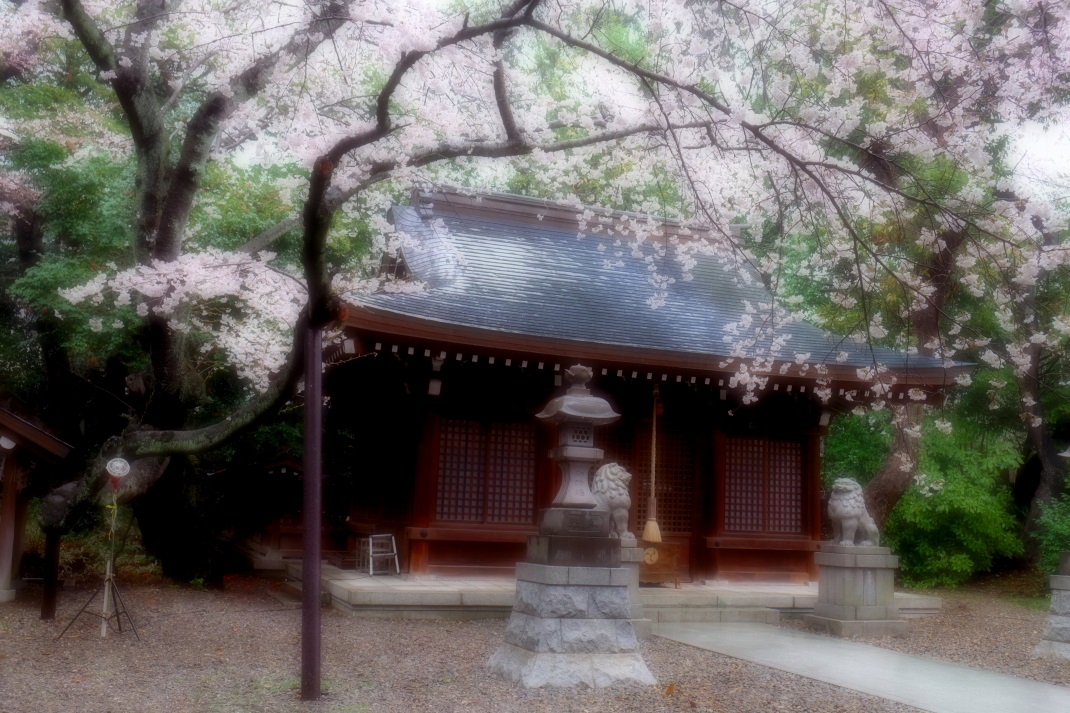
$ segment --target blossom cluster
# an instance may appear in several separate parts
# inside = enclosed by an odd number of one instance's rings
[[[163,103],[169,129],[185,131],[183,107],[211,95],[234,102],[213,144],[215,155],[238,150],[245,161],[310,166],[340,141],[390,127],[333,165],[333,190],[366,199],[352,209],[375,234],[376,247],[392,251],[406,240],[386,223],[386,192],[371,195],[366,189],[388,178],[399,187],[429,181],[553,196],[577,207],[580,236],[599,241],[608,268],[630,259],[647,264],[651,308],[659,308],[700,260],[718,260],[744,290],[761,283],[770,296],[750,300],[724,331],[735,386],[753,401],[776,374],[808,375],[827,398],[828,372],[847,359],[791,344],[786,327],[804,316],[789,285],[805,281],[826,298],[847,340],[920,352],[945,363],[975,359],[1026,380],[1038,369],[1042,349],[1065,348],[1070,339],[1066,305],[1045,311],[1035,306],[1046,277],[1070,268],[1062,208],[1005,159],[1002,147],[1028,127],[1059,124],[1070,118],[1070,5],[1039,0],[851,1],[841,4],[740,0],[732,3],[632,0],[534,4],[503,33],[471,31],[491,16],[484,4],[433,0],[373,0],[332,4],[318,2],[249,4],[188,0],[145,26],[133,17],[138,3],[95,0],[82,3],[117,52],[115,64],[98,75],[103,84],[118,88],[127,72],[142,71],[169,94]],[[214,336],[242,375],[260,386],[287,347],[263,335],[283,333],[300,301],[293,287],[261,261],[204,253],[166,265],[154,263],[96,280],[71,298],[139,294],[147,310]],[[38,35],[60,24],[44,2],[0,6],[0,22]],[[880,399],[898,386],[876,355],[858,374]],[[992,318],[947,303],[946,279],[991,307]],[[934,313],[946,326],[916,343],[909,325]],[[262,87],[244,83],[251,67],[266,67]],[[593,202],[629,209],[628,215],[581,208]],[[196,261],[205,274],[230,274],[214,285],[193,275]],[[990,344],[982,343],[994,320],[1002,335]]]
[[[217,355],[256,391],[264,391],[286,360],[293,342],[293,327],[306,300],[306,290],[299,280],[268,264],[274,256],[266,252],[258,256],[214,250],[186,254],[176,261],[160,261],[123,270],[112,268],[83,285],[61,291],[61,295],[74,304],[87,303],[99,306],[102,313],[119,306],[135,305],[138,316],[165,319],[175,330],[196,334],[205,338],[201,351],[207,355]],[[94,329],[121,328],[123,322],[104,316],[92,318],[91,325]]]

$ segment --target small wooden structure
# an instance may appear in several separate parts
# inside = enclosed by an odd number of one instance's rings
[[[633,474],[633,530],[646,521],[654,384],[665,412],[657,417],[657,514],[665,542],[675,546],[674,574],[660,569],[659,578],[735,578],[800,581],[814,578],[813,552],[820,537],[821,443],[830,415],[867,399],[869,386],[859,371],[878,362],[889,368],[886,380],[893,400],[938,392],[950,376],[940,361],[860,345],[796,321],[780,330],[789,339],[777,355],[771,333],[757,329],[749,352],[768,354],[760,366],[733,355],[732,334],[741,334],[741,315],[772,302],[757,276],[743,275],[714,256],[693,253],[690,279],[681,273],[672,249],[691,239],[681,226],[658,222],[655,235],[638,244],[620,225],[651,225],[647,217],[587,211],[584,239],[580,239],[578,209],[512,195],[416,194],[413,205],[394,207],[391,218],[406,242],[390,271],[400,279],[423,283],[422,292],[393,291],[361,296],[350,305],[347,330],[362,357],[334,367],[327,380],[333,403],[326,427],[360,434],[362,444],[351,518],[373,520],[397,536],[404,568],[415,573],[511,573],[560,477],[546,455],[555,436],[533,416],[561,387],[561,372],[577,362],[594,368],[593,391],[607,398],[624,418],[597,435],[599,447]],[[652,268],[676,280],[653,310]],[[745,385],[752,378],[764,382],[753,403]]]
[[[7,409],[0,407],[0,474],[2,489],[0,496],[0,603],[14,598],[12,579],[19,564],[23,548],[28,500],[23,493],[29,482],[29,474],[41,463],[55,463],[66,457],[71,450],[69,445]],[[45,559],[58,559],[58,536],[53,538]]]

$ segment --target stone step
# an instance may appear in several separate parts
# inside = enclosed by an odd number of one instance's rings
[[[283,583],[282,589],[287,591],[283,596],[294,596],[299,601],[303,601],[303,593],[302,584],[300,581],[288,580]],[[332,594],[324,587],[322,587],[320,597],[322,607],[332,605]]]
[[[779,622],[780,613],[775,609],[759,607],[648,607],[644,609],[645,616],[653,622],[656,629],[658,623],[677,622],[745,622],[769,624],[776,626]]]
[[[807,610],[812,609],[817,600],[817,593],[801,595],[770,593],[720,593],[680,590],[650,590],[640,588],[640,600],[644,607],[763,607],[790,610]]]
[[[372,577],[351,567],[337,567],[325,562],[322,566],[322,590],[336,608],[366,616],[479,618],[508,616],[515,600],[514,581],[510,578],[445,578],[384,575]],[[705,590],[697,588],[640,587],[640,599],[647,617],[652,621],[679,622],[756,621],[775,624],[781,615],[792,616],[811,613],[817,600],[816,584],[799,591],[743,591],[736,589]],[[895,593],[895,602],[903,619],[939,613],[940,598],[910,593]],[[293,580],[301,580],[301,561],[286,561],[286,575]]]
[[[940,613],[942,606],[942,600],[938,597],[930,595],[896,592],[894,596],[894,600],[901,618],[914,618],[928,616],[934,616]]]

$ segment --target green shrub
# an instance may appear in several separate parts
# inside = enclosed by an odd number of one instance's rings
[[[1040,558],[1039,565],[1042,570],[1052,573],[1056,571],[1059,563],[1060,553],[1064,551],[1070,551],[1070,495],[1064,494],[1042,507],[1037,521],[1039,526],[1037,534],[1040,545]]]
[[[59,577],[71,585],[103,578],[110,546],[109,529],[111,512],[102,508],[92,512],[75,528],[61,537]],[[147,555],[142,545],[140,531],[130,509],[120,506],[116,534],[116,547],[115,572],[124,581],[150,581],[160,576],[159,566],[155,559]],[[43,576],[45,541],[45,535],[40,527],[37,513],[41,501],[32,501],[27,522],[23,566],[28,576]]]
[[[954,586],[989,568],[995,558],[1019,555],[1023,550],[1010,489],[1002,474],[1018,466],[1021,456],[1014,434],[994,431],[963,421],[956,424],[952,433],[945,433],[931,426],[925,429],[920,460],[921,475],[896,507],[886,525],[885,540],[901,558],[901,570],[904,583],[919,587]]]
[[[822,477],[825,486],[829,488],[837,477],[853,477],[863,486],[878,472],[889,454],[892,443],[892,427],[890,411],[868,411],[862,414],[847,414],[832,420],[825,443]]]

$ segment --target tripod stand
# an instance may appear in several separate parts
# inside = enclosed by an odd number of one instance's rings
[[[57,637],[57,639],[61,638],[80,616],[84,613],[101,618],[101,636],[105,637],[113,618],[118,632],[122,632],[121,616],[126,617],[137,639],[141,641],[140,637],[116,582],[114,575],[111,571],[111,564],[109,560],[107,574],[104,583],[97,587],[79,611]],[[102,613],[88,612],[87,609],[102,589],[104,593],[104,604]],[[109,598],[111,605],[109,609]]]
[[[106,507],[112,509],[110,532],[109,553],[104,582],[94,590],[91,596],[58,636],[57,640],[63,636],[80,616],[85,613],[97,594],[104,590],[102,614],[88,613],[101,618],[101,637],[106,637],[113,618],[118,632],[122,632],[121,618],[125,615],[139,643],[141,640],[115,579],[114,569],[115,551],[115,539],[117,520],[117,481],[113,478],[113,496],[112,503]],[[126,539],[124,534],[123,543]]]

